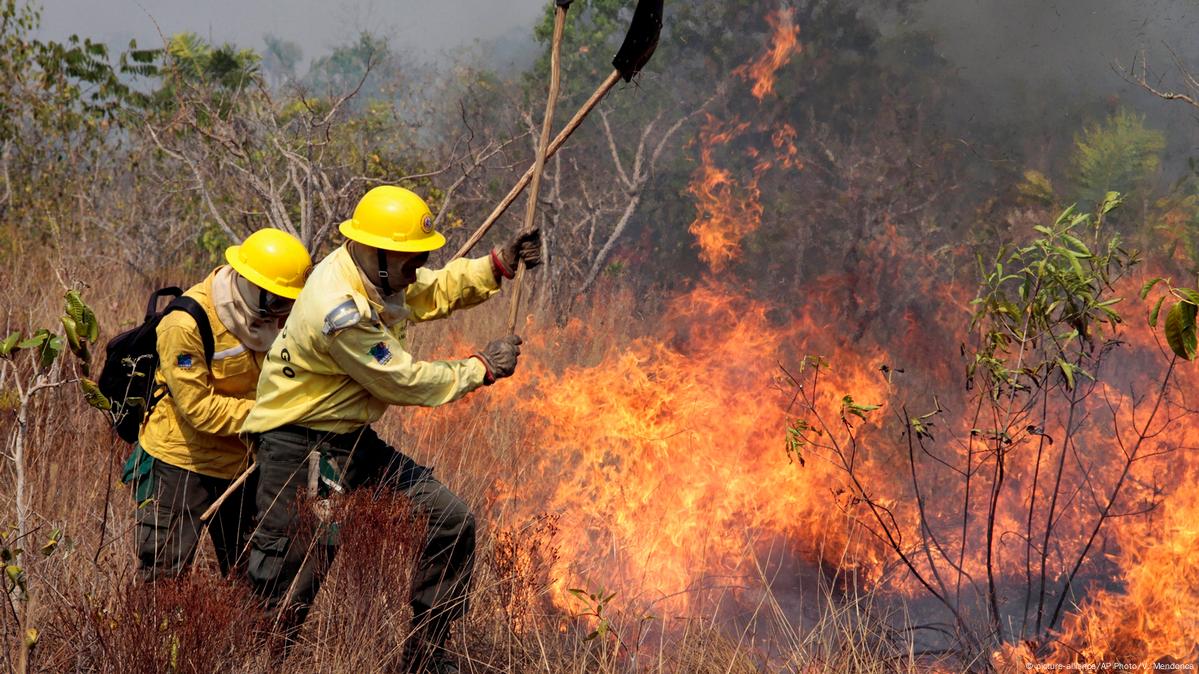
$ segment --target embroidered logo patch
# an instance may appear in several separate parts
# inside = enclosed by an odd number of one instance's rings
[[[370,355],[379,363],[385,365],[391,360],[392,356],[391,352],[385,343],[379,342],[369,350]]]
[[[193,357],[189,354],[178,354],[176,361],[177,366],[184,369],[190,369],[193,365]]]

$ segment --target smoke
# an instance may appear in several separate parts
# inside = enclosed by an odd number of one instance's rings
[[[165,35],[189,30],[215,42],[228,42],[261,50],[267,33],[302,46],[305,61],[323,55],[335,46],[348,44],[363,30],[386,38],[394,48],[423,54],[436,53],[481,41],[500,51],[511,51],[516,45],[526,43],[532,48],[531,26],[546,4],[540,0],[459,0],[452,2],[357,0],[265,0],[247,3],[236,0],[216,0],[199,4],[182,0],[106,0],[44,0],[40,38],[62,40],[73,34],[90,37],[122,49],[131,38],[148,47],[160,43],[159,31]]]
[[[1147,61],[1150,74],[1158,73],[1167,87],[1178,82],[1175,55],[1193,68],[1199,68],[1199,44],[1193,38],[1199,28],[1199,14],[1195,0],[1143,0],[1136,2],[1116,0],[926,0],[917,6],[912,19],[881,26],[887,34],[912,29],[927,31],[934,37],[937,52],[951,64],[964,86],[962,95],[949,106],[967,124],[993,124],[1051,133],[1077,129],[1085,120],[1078,117],[1081,106],[1091,105],[1091,113],[1098,114],[1117,106],[1127,106],[1147,115],[1151,124],[1168,131],[1174,156],[1181,157],[1199,150],[1199,134],[1191,112],[1184,106],[1162,102],[1123,79],[1117,70]]]

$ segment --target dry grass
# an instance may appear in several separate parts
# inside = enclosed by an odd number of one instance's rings
[[[33,671],[140,672],[333,672],[386,671],[395,667],[408,631],[407,586],[419,527],[402,499],[387,492],[354,494],[340,505],[343,546],[298,646],[282,664],[270,661],[267,622],[243,586],[217,578],[210,554],[205,549],[191,577],[146,588],[134,582],[133,505],[127,490],[116,482],[126,447],[112,436],[99,415],[86,407],[75,388],[50,391],[39,401],[31,435],[30,488],[34,500],[36,540],[58,527],[66,533],[63,544],[50,556],[23,555],[32,601],[31,622],[41,633],[31,661]],[[598,621],[555,608],[547,597],[559,523],[551,513],[523,517],[496,495],[496,484],[518,485],[528,454],[522,420],[503,402],[504,388],[496,387],[459,413],[389,413],[379,430],[429,466],[471,504],[481,520],[480,554],[468,617],[457,625],[451,643],[466,672],[693,672],[730,673],[768,671],[905,672],[926,669],[929,662],[913,653],[911,639],[892,627],[904,621],[870,596],[849,596],[824,582],[813,584],[803,618],[770,591],[764,572],[753,600],[732,593],[716,598],[708,616],[605,615],[608,632],[590,639]],[[47,323],[56,315],[62,292],[50,262],[26,254],[0,282],[0,320],[23,327]],[[86,295],[104,322],[107,336],[136,320],[151,284],[106,259],[91,257],[84,262]],[[421,327],[414,346],[422,354],[459,355],[501,331],[505,308],[498,303],[442,325]],[[633,303],[628,297],[604,303],[591,317],[620,340],[643,328],[629,317]],[[596,361],[600,345],[569,342],[547,367]],[[0,611],[3,668],[13,667],[18,636],[10,611]],[[0,476],[0,522],[12,519],[12,474],[7,461]],[[13,425],[11,410],[0,410],[0,431],[7,437]],[[737,620],[728,620],[718,609],[736,603],[742,606]],[[534,327],[551,340],[554,328]]]

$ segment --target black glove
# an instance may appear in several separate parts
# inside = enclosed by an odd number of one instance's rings
[[[498,379],[511,376],[516,368],[520,350],[521,338],[515,334],[503,338],[491,341],[481,352],[472,355],[482,361],[487,371],[484,382],[489,385],[493,383]]]
[[[523,260],[527,269],[531,269],[540,265],[542,261],[541,252],[541,234],[539,227],[518,235],[501,249],[492,250],[492,261],[497,275],[506,278],[513,278],[519,261]]]

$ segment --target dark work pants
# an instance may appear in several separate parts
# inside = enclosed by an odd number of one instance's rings
[[[336,542],[313,532],[316,526],[300,524],[296,500],[308,487],[308,454],[315,449],[338,471],[340,487],[349,490],[371,485],[387,485],[405,494],[427,519],[426,540],[413,576],[411,601],[415,625],[426,640],[438,645],[444,640],[450,622],[464,614],[475,551],[475,521],[466,504],[432,476],[432,472],[386,443],[369,426],[351,434],[331,434],[295,426],[287,426],[259,435],[256,440],[259,475],[257,494],[259,520],[251,538],[248,574],[253,587],[272,609],[289,612],[284,627],[294,631],[302,622],[336,553]]]
[[[152,471],[153,484],[151,501],[139,507],[136,513],[138,540],[139,572],[143,579],[149,581],[180,575],[190,567],[205,526],[200,517],[225,491],[233,481],[203,475],[177,467],[160,460],[155,460]],[[254,516],[254,476],[226,500],[210,520],[209,531],[222,574],[227,574],[236,566]]]

